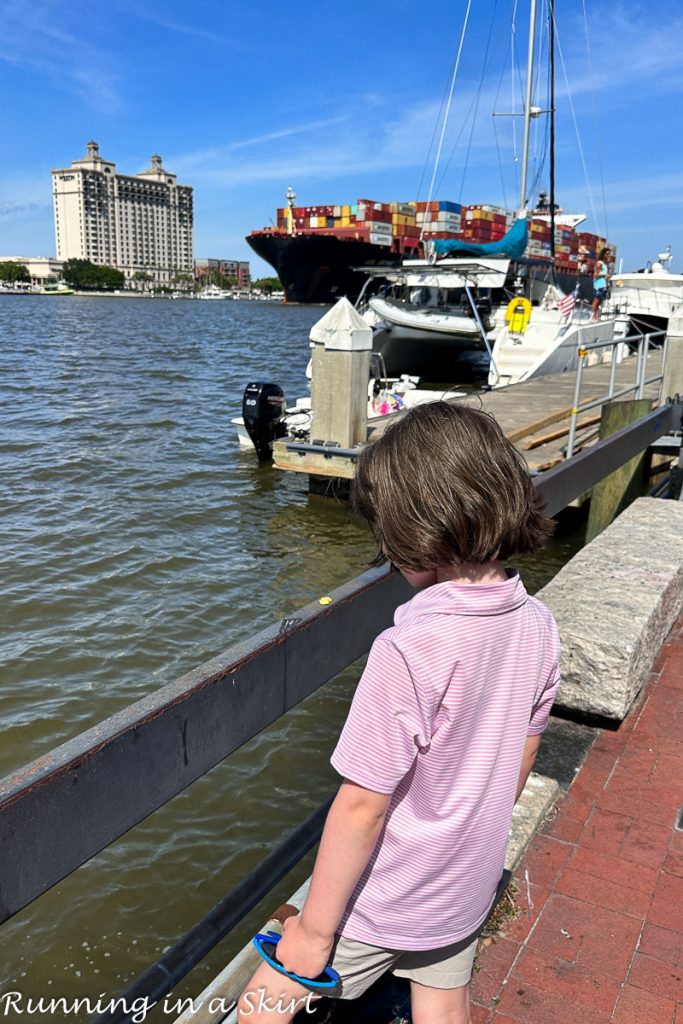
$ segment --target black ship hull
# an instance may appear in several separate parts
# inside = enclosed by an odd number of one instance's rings
[[[397,267],[405,255],[390,252],[389,248],[361,240],[339,238],[332,235],[310,234],[284,235],[257,232],[247,236],[247,241],[254,251],[274,268],[281,282],[287,303],[329,304],[344,296],[355,302],[366,280],[366,276],[352,268],[356,267]]]

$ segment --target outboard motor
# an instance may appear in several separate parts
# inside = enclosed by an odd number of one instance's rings
[[[273,441],[286,435],[287,431],[284,421],[286,401],[283,389],[275,383],[255,382],[248,384],[244,393],[242,411],[245,427],[253,443],[260,461],[270,461],[272,457],[272,445]]]

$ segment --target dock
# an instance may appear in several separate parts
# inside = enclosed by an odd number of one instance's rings
[[[518,448],[532,472],[541,472],[556,466],[565,459],[575,392],[576,372],[567,372],[486,391],[474,392],[464,397],[449,397],[449,391],[444,391],[445,401],[470,405],[482,409],[496,418],[506,435]],[[642,367],[637,355],[629,356],[613,368],[609,362],[586,367],[582,374],[582,387],[576,431],[576,451],[597,441],[602,407],[610,402],[610,382],[615,393],[634,387],[639,369],[645,381],[641,395],[655,402],[659,393],[659,383],[651,380],[662,374],[663,354],[661,347],[649,351]],[[274,467],[281,470],[299,472],[328,477],[353,478],[353,456],[335,455],[333,447],[326,453],[306,451],[306,445],[298,445],[282,440],[273,445]],[[404,413],[400,412],[387,417],[368,420],[368,439],[384,430]],[[581,407],[599,399],[599,404],[581,414]]]
[[[543,377],[459,399],[451,400],[481,408],[496,418],[506,435],[522,453],[530,469],[538,472],[550,469],[565,459],[575,384],[575,374],[570,372],[549,377]],[[607,404],[611,369],[609,363],[587,367],[583,372],[583,392],[578,408],[602,397],[599,405],[578,416],[576,450],[597,440],[602,407]],[[616,391],[633,384],[636,358],[635,354],[617,365],[615,373]],[[662,349],[656,349],[649,353],[646,366],[646,379],[657,376],[662,372]],[[644,397],[655,401],[659,394],[658,382],[644,385]]]

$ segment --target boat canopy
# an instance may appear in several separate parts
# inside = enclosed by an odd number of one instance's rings
[[[438,239],[433,242],[434,252],[440,256],[446,256],[463,253],[464,254],[486,256],[500,255],[515,259],[521,257],[525,250],[528,242],[527,227],[527,221],[525,216],[517,219],[505,236],[497,242],[476,244],[456,239]]]

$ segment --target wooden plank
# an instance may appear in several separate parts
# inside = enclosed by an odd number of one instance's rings
[[[549,414],[534,422],[528,423],[523,426],[511,431],[506,432],[506,437],[513,443],[517,442],[562,419],[567,418],[571,415],[572,407],[570,406]],[[598,396],[583,399],[579,407],[597,398]]]
[[[314,452],[301,453],[286,449],[287,441],[278,441],[273,444],[273,465],[275,469],[297,472],[312,475],[336,478],[352,479],[354,475],[354,459],[333,454],[335,449],[331,449],[330,455]]]
[[[530,450],[552,441],[556,440],[568,434],[571,428],[569,423],[562,428],[540,437],[530,439],[524,446],[525,450]],[[577,423],[576,427],[577,431],[600,422],[602,416],[598,414]]]

